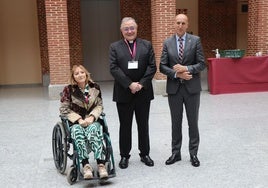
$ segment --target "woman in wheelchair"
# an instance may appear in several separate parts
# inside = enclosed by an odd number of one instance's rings
[[[88,71],[81,65],[74,65],[71,71],[70,85],[64,87],[63,91],[61,95],[61,99],[60,114],[68,119],[73,124],[71,128],[71,137],[74,141],[78,151],[79,160],[83,167],[83,173],[84,179],[89,179],[93,178],[93,169],[89,163],[89,156],[88,149],[94,152],[94,158],[96,159],[98,166],[99,177],[102,179],[108,178],[108,174],[105,165],[105,157],[103,154],[103,144],[102,146],[103,136],[102,127],[98,121],[97,121],[103,110],[103,105],[102,101],[100,88],[97,84],[93,82]]]

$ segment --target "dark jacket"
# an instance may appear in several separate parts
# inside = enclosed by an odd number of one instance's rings
[[[201,91],[201,87],[200,72],[206,68],[205,60],[202,45],[199,37],[191,34],[186,34],[186,38],[184,51],[183,58],[181,64],[187,66],[189,70],[193,77],[192,79],[184,81],[185,86],[190,93],[197,93]],[[163,45],[163,49],[161,57],[160,66],[160,72],[167,75],[167,81],[166,92],[169,94],[175,94],[178,90],[180,83],[180,79],[173,76],[177,73],[173,70],[173,66],[177,64],[179,61],[178,51],[176,41],[176,36],[174,35],[167,39],[166,39]]]
[[[113,101],[122,103],[129,102],[135,97],[139,97],[143,100],[153,100],[154,96],[152,84],[152,80],[156,71],[155,54],[152,46],[150,42],[144,39],[136,38],[136,47],[137,51],[134,60],[138,61],[138,69],[128,69],[128,62],[132,60],[131,53],[130,55],[129,49],[126,43],[123,39],[119,41],[115,42],[110,45],[109,57],[110,65],[110,71],[115,80],[114,82],[113,97]],[[132,94],[128,86],[133,82],[138,82],[143,85],[143,89],[135,94]]]

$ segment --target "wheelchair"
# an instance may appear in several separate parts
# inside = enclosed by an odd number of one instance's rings
[[[60,116],[62,122],[57,122],[53,129],[52,138],[52,143],[53,157],[56,169],[60,174],[65,174],[67,163],[68,158],[72,160],[72,164],[67,171],[67,180],[70,185],[74,184],[78,179],[80,180],[84,179],[81,170],[81,166],[75,144],[71,137],[70,131],[70,127],[72,124],[66,117]],[[108,179],[114,177],[116,176],[114,159],[112,147],[104,112],[103,112],[97,121],[102,125],[103,133],[103,150],[105,158],[105,166],[108,173]],[[107,179],[100,179],[98,174],[95,170],[93,173],[93,178],[89,180],[95,180],[99,179],[100,183],[104,183]]]

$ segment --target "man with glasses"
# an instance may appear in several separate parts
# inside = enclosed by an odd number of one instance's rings
[[[113,99],[116,103],[120,123],[119,134],[119,146],[121,159],[118,166],[123,169],[127,168],[129,163],[130,153],[132,146],[132,123],[134,112],[138,130],[138,145],[140,152],[140,160],[148,166],[154,166],[154,162],[149,155],[150,150],[149,135],[149,114],[151,101],[154,97],[152,84],[152,80],[156,71],[155,54],[151,42],[137,37],[137,32],[138,26],[135,20],[130,17],[122,18],[120,30],[124,38],[111,44],[109,52],[110,71],[115,80],[114,79]]]

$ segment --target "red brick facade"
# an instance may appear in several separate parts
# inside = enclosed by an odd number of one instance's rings
[[[80,19],[81,21],[80,6],[80,0],[67,0],[68,22],[69,33],[70,53],[70,61],[71,65],[76,64],[82,64],[83,60],[82,47],[82,38],[80,32],[81,34],[81,24]]]
[[[46,18],[47,35],[48,53],[49,64],[50,78],[50,85],[64,84],[68,81],[70,66],[69,36],[68,23],[67,4],[66,0],[45,0]]]
[[[221,0],[215,1],[203,0],[199,0],[199,36],[201,37],[202,43],[206,57],[214,57],[216,53],[211,50],[213,49],[236,49],[236,19],[237,5],[236,1],[232,0]]]
[[[81,35],[80,14],[80,0],[37,0],[38,8],[40,44],[42,67],[42,73],[45,74],[49,73],[50,77],[50,85],[65,84],[67,80],[69,71],[72,64],[83,62]],[[152,41],[155,50],[157,65],[159,63],[162,47],[162,42],[173,33],[173,29],[174,17],[176,13],[176,0],[120,0],[120,5],[121,17],[130,16],[134,17],[137,21],[139,26],[139,37]],[[199,31],[206,57],[212,57],[214,54],[211,49],[221,48],[222,49],[232,49],[236,48],[236,26],[237,2],[233,0],[199,0],[199,19],[198,23]],[[267,54],[268,46],[268,18],[268,0],[249,0],[248,25],[248,46],[247,53],[251,55],[258,51],[262,51]],[[158,70],[154,78],[160,80],[166,78]]]
[[[45,5],[45,1],[43,0],[37,0],[38,19],[39,35],[40,49],[42,69],[42,74],[49,74],[49,67],[48,50],[47,35],[46,18]]]
[[[249,5],[248,20],[249,25],[248,30],[248,46],[247,53],[249,54],[253,54],[253,56],[256,52],[261,51],[265,54],[268,54],[268,0],[250,0],[248,1]]]
[[[151,2],[152,10],[151,9],[152,15],[152,42],[154,47],[156,59],[158,66],[160,62],[160,58],[161,54],[163,41],[174,33],[174,19],[176,12],[176,0],[168,0],[164,1],[160,0],[155,0]],[[154,79],[161,80],[167,78],[162,74],[161,74],[159,70],[159,65],[157,71]]]
[[[152,33],[151,24],[151,1],[149,0],[120,0],[120,2],[121,8],[120,6],[121,17],[131,17],[135,18],[139,28],[138,31],[138,36],[151,41],[151,31]]]

